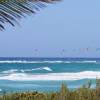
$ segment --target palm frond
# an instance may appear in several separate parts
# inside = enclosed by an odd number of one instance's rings
[[[4,24],[9,23],[13,26],[15,26],[15,24],[17,21],[19,19],[23,17],[25,17],[26,14],[30,15],[32,13],[37,13],[35,12],[40,10],[40,8],[43,8],[47,5],[45,4],[56,2],[54,1],[59,1],[57,0],[0,0],[0,30],[1,30],[5,29]]]

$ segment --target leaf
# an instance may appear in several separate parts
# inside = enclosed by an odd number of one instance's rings
[[[0,0],[0,30],[4,30],[5,29],[4,25],[7,23],[12,24],[10,25],[15,26],[15,22],[16,24],[20,18],[21,19],[23,16],[24,18],[26,14],[29,15],[32,13],[34,14],[41,9],[45,7],[47,7],[45,6],[49,3],[54,3],[56,1],[60,1],[58,0]]]

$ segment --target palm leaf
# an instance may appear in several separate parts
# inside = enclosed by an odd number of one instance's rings
[[[20,18],[25,17],[26,14],[30,15],[32,13],[37,13],[35,12],[40,10],[40,9],[45,7],[47,5],[45,4],[56,2],[54,1],[59,1],[57,0],[0,0],[0,30],[1,30],[5,29],[4,24],[9,23],[13,26],[15,26],[15,23],[19,20],[17,19],[22,19]]]

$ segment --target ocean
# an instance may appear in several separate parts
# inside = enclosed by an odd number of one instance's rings
[[[98,58],[28,58],[24,57],[6,58],[1,57],[0,60],[0,93],[9,92],[16,92],[31,91],[50,92],[55,91],[59,91],[61,84],[64,83],[68,88],[73,89],[80,87],[81,87],[85,84],[91,79],[92,85],[91,87],[93,88],[97,85],[95,85],[96,81],[96,78],[100,78],[100,59]]]

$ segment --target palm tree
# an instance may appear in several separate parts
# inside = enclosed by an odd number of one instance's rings
[[[52,3],[56,1],[59,1],[57,0],[0,0],[0,30],[1,30],[5,29],[4,25],[5,23],[9,23],[13,26],[15,26],[15,24],[17,21],[19,19],[23,17],[25,17],[26,14],[28,14],[28,15],[32,13],[37,13],[35,12],[40,10],[40,8],[44,8],[48,3]]]

